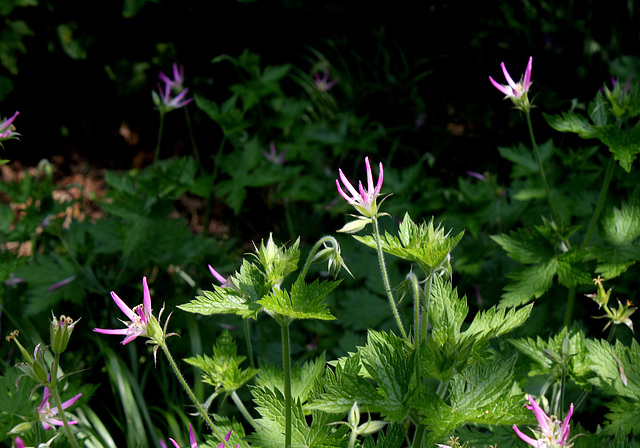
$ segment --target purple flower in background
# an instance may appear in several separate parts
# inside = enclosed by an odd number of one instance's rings
[[[123,329],[104,329],[94,328],[94,332],[105,334],[125,335],[126,336],[122,343],[123,345],[130,342],[139,336],[147,336],[147,325],[150,321],[152,312],[150,294],[146,277],[143,277],[143,304],[135,306],[132,311],[112,290],[111,295],[116,304],[127,317],[130,321],[121,321],[128,327]]]
[[[472,171],[467,170],[466,173],[467,174],[470,176],[480,180],[484,182],[488,181],[487,180],[486,176],[485,176],[482,174]]]
[[[329,82],[328,82],[330,70],[327,68],[324,73],[321,79],[317,72],[314,74],[315,84],[318,90],[324,92],[328,91],[339,82],[339,79],[337,78]]]
[[[356,208],[363,216],[370,217],[374,217],[377,213],[377,207],[376,200],[380,193],[383,181],[383,166],[381,162],[379,164],[379,174],[377,183],[374,189],[372,173],[368,157],[366,157],[365,162],[367,174],[367,180],[368,190],[363,189],[362,181],[358,183],[359,191],[356,190],[339,168],[339,175],[343,184],[350,194],[346,194],[341,187],[340,181],[336,178],[336,185],[339,193],[348,203]]]
[[[285,155],[287,151],[286,149],[277,154],[275,144],[271,141],[269,147],[269,152],[262,151],[263,156],[269,161],[277,165],[283,165],[285,162]]]
[[[174,78],[172,79],[170,78],[161,71],[159,74],[159,78],[175,92],[179,92],[184,89],[183,85],[184,77],[184,66],[181,65],[179,70],[177,64],[173,63],[173,72]]]
[[[16,111],[13,116],[0,123],[0,138],[5,138],[10,137],[13,131],[12,128],[12,124],[15,119],[19,114],[19,113],[20,112]]]
[[[59,288],[68,284],[72,282],[76,279],[76,275],[73,275],[69,277],[60,281],[53,285],[47,290],[50,292],[52,292]]]
[[[555,416],[549,417],[536,402],[533,397],[529,396],[530,405],[527,405],[527,409],[532,410],[539,424],[539,428],[532,431],[537,438],[532,438],[521,432],[516,425],[513,425],[513,429],[520,438],[531,446],[542,448],[556,448],[563,447],[568,448],[572,445],[567,445],[567,442],[570,430],[570,420],[574,410],[574,406],[572,403],[569,411],[562,424]]]
[[[193,430],[191,425],[189,423],[189,430],[190,448],[196,448],[198,447]],[[230,430],[225,437],[225,441],[228,441],[231,435],[232,431],[233,430]],[[172,442],[175,447],[176,448],[180,448],[176,441],[171,438],[169,440]],[[222,441],[218,446],[218,448],[224,448],[225,445]],[[238,448],[240,444],[238,444],[236,448]]]
[[[52,426],[63,426],[63,421],[53,418],[59,413],[59,409],[56,407],[51,407],[49,401],[50,393],[49,388],[45,387],[43,400],[38,408],[38,412],[40,420],[44,429],[47,430],[52,428]],[[75,403],[83,394],[79,394],[61,404],[63,410],[66,409]],[[69,421],[68,425],[77,424],[77,421]]]

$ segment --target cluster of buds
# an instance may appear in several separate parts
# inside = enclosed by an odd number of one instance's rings
[[[535,439],[521,432],[517,426],[513,424],[513,429],[520,438],[531,446],[541,448],[571,448],[573,445],[568,439],[570,431],[570,422],[574,409],[573,403],[563,422],[553,416],[549,417],[533,398],[529,395],[528,399],[530,404],[525,407],[533,411],[539,425],[537,429],[531,429],[535,437]]]
[[[629,76],[624,86],[624,88],[615,78],[611,77],[612,85],[612,89],[610,89],[605,85],[601,90],[604,92],[605,96],[610,103],[610,110],[617,119],[623,118],[629,112],[632,105],[632,101],[630,93],[631,83],[631,76]]]
[[[169,77],[162,72],[159,73],[159,78],[164,84],[163,88],[159,82],[158,86],[159,93],[154,91],[152,93],[153,102],[159,109],[161,114],[167,113],[173,110],[181,108],[193,101],[193,98],[185,99],[189,89],[183,86],[184,76],[184,67],[182,66],[178,69],[177,65],[173,63],[173,79]],[[172,97],[173,93],[177,96]]]
[[[604,318],[609,319],[603,330],[605,330],[613,323],[614,325],[625,324],[633,331],[633,323],[630,318],[630,317],[637,309],[629,299],[624,305],[618,299],[618,308],[609,307],[608,304],[611,294],[611,288],[606,292],[602,284],[606,280],[600,276],[595,279],[593,279],[594,283],[597,287],[597,290],[595,294],[587,294],[586,296],[590,298],[596,302],[600,308],[604,308],[606,314],[601,316],[593,316],[597,319]]]
[[[531,103],[528,98],[528,92],[531,85],[532,57],[530,57],[524,75],[518,83],[515,83],[509,74],[503,61],[501,67],[505,78],[507,82],[506,86],[497,82],[489,75],[489,79],[495,88],[505,94],[505,99],[510,99],[516,108],[521,110],[524,112],[528,112],[532,107]]]

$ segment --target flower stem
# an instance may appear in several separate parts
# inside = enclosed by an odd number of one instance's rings
[[[407,340],[407,335],[404,329],[391,289],[389,281],[380,238],[378,222],[376,218],[371,218],[374,226],[374,238],[376,242],[376,246],[379,264],[385,289],[395,320],[402,335],[403,339]]]
[[[164,340],[160,346],[163,350],[171,367],[179,381],[180,382],[190,398],[207,424],[213,431],[221,442],[228,448],[232,448],[230,444],[225,440],[224,435],[220,432],[211,419],[207,411],[203,407],[187,383],[177,366]]]
[[[59,364],[60,355],[56,353],[55,356],[54,363],[52,367],[51,378],[50,390],[56,407],[57,408],[64,427],[71,444],[75,448],[80,448],[71,430],[67,420],[57,388],[58,381],[57,380],[57,372]]]
[[[583,249],[588,244],[590,240],[605,202],[608,190],[615,168],[615,162],[613,154],[609,161],[601,189],[600,195],[586,235],[582,245]]]
[[[420,424],[416,426],[416,430],[414,435],[414,439],[412,445],[413,448],[421,448],[426,428],[425,425]]]
[[[164,118],[165,113],[161,111],[160,114],[160,119],[157,144],[155,149],[154,162],[154,163],[158,161],[159,160],[160,150],[161,140],[163,132]]]
[[[195,158],[198,164],[201,166],[201,158],[195,140],[191,123],[190,116],[188,112],[187,107],[184,107],[185,117],[191,142],[193,149]]]
[[[530,111],[526,109],[525,114],[526,118],[531,142],[537,162],[541,178],[542,179],[546,194],[549,205],[555,221],[559,225],[560,223],[560,219],[552,199],[543,166],[535,139],[534,135],[531,121],[530,116]]]
[[[324,236],[316,242],[310,251],[302,270],[300,274],[301,278],[305,278],[308,272],[308,270],[313,261],[314,257],[320,248],[325,242],[330,241],[333,245],[333,247],[338,247],[338,242],[334,237],[330,236]]]
[[[428,279],[425,292],[425,312],[422,321],[423,330],[422,331],[422,339],[426,340],[427,331],[428,323],[429,307],[430,303],[431,293],[433,282],[433,277],[435,274],[435,269],[431,269],[429,273]]]
[[[289,323],[288,319],[286,322],[280,322],[282,333],[283,355],[284,387],[285,409],[285,448],[291,448],[292,433],[291,408],[292,408],[291,385],[291,370],[290,347]]]
[[[231,397],[234,402],[236,406],[247,421],[254,429],[258,429],[258,425],[248,411],[239,397],[235,390],[231,393]]]
[[[249,319],[243,319],[244,332],[247,348],[247,355],[249,359],[250,368],[255,369],[255,363],[253,355],[251,338],[250,323]]]

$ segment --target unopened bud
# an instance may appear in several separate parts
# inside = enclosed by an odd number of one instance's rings
[[[71,317],[61,315],[60,319],[56,318],[52,313],[53,318],[50,327],[50,338],[52,351],[57,354],[63,353],[66,349],[71,335],[74,329],[75,325],[80,319],[78,321],[74,321]]]

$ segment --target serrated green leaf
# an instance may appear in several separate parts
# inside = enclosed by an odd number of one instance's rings
[[[623,169],[629,174],[632,164],[640,150],[640,123],[626,131],[619,128],[617,124],[612,124],[598,129],[597,136],[609,149],[614,154],[614,159],[618,161]]]
[[[511,231],[509,235],[504,234],[490,237],[499,244],[507,253],[510,258],[523,264],[538,263],[546,261],[555,255],[554,248],[539,230],[535,229],[531,230],[519,229],[516,231]]]
[[[596,127],[603,127],[611,123],[615,119],[609,110],[609,104],[602,93],[603,92],[598,91],[594,100],[589,103],[588,108],[588,114],[592,121]]]
[[[589,123],[586,117],[570,112],[564,112],[560,115],[554,115],[554,116],[543,113],[543,116],[549,125],[554,129],[560,132],[570,132],[577,133],[581,138],[588,139],[596,137],[595,132],[591,125]]]
[[[360,350],[362,363],[376,383],[378,392],[383,396],[381,413],[386,419],[400,423],[404,420],[409,410],[409,404],[416,390],[415,367],[415,360],[408,346],[406,346],[404,340],[392,334],[383,333],[369,330],[367,345]]]
[[[608,404],[609,412],[604,416],[609,420],[603,429],[603,433],[609,435],[615,435],[621,433],[626,436],[633,433],[636,437],[640,435],[640,401],[627,399],[618,397]]]
[[[307,400],[312,389],[316,386],[316,382],[321,378],[325,370],[325,358],[323,354],[313,360],[305,362],[302,366],[294,365],[291,370],[291,390],[292,396],[304,404]],[[284,379],[282,370],[275,366],[270,364],[260,364],[260,372],[257,378],[257,385],[264,387],[276,387],[283,391],[284,389]]]
[[[620,208],[615,207],[603,216],[600,222],[600,233],[606,241],[616,247],[626,246],[632,244],[634,240],[640,236],[640,201],[638,197],[638,193],[636,190],[627,203],[624,200]]]
[[[589,380],[605,394],[629,398],[631,400],[640,401],[640,346],[634,338],[630,346],[626,347],[619,341],[613,346],[604,340],[596,340],[586,339],[585,343],[591,368],[597,376]]]
[[[507,147],[499,147],[500,156],[514,163],[513,169],[511,175],[512,178],[518,178],[533,175],[537,175],[539,171],[539,167],[532,149],[521,142],[517,146]],[[553,153],[553,142],[551,139],[546,142],[539,145],[538,147],[540,158],[543,164],[549,160]]]
[[[505,287],[505,291],[500,302],[500,307],[518,306],[526,303],[533,298],[537,299],[543,295],[552,285],[553,278],[556,272],[557,266],[554,260],[548,260],[547,262],[531,266],[522,266],[517,268],[506,276],[514,281]]]
[[[364,437],[363,448],[400,448],[404,445],[405,439],[404,432],[401,425],[390,423],[384,430],[377,433],[377,441],[371,436]]]
[[[202,372],[203,381],[214,386],[216,391],[231,392],[237,390],[249,381],[258,371],[257,369],[243,369],[239,366],[245,361],[246,357],[237,355],[237,347],[230,334],[227,330],[224,330],[215,342],[213,349],[214,356],[210,357],[206,355],[193,357],[184,359],[184,361],[200,369]]]
[[[335,318],[326,307],[324,299],[341,281],[327,281],[319,282],[318,278],[312,284],[306,284],[301,276],[298,278],[291,288],[291,292],[284,290],[272,290],[269,294],[257,302],[267,311],[293,319],[309,319],[334,320]]]

